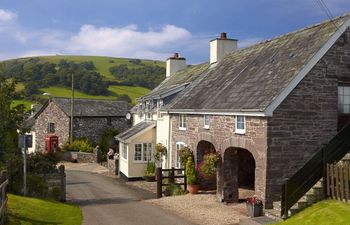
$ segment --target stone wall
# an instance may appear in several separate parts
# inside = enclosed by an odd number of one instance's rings
[[[66,178],[65,169],[63,165],[62,164],[59,168],[59,170],[57,173],[53,173],[42,175],[42,176],[45,180],[47,182],[48,188],[48,196],[55,196],[58,198],[57,200],[64,202],[66,201]]]
[[[266,157],[267,145],[267,119],[263,117],[246,117],[246,133],[243,135],[234,133],[235,121],[234,116],[224,116],[210,115],[210,129],[204,129],[203,124],[203,115],[187,115],[186,122],[187,126],[187,130],[179,130],[179,117],[175,113],[171,118],[172,135],[171,146],[172,161],[170,165],[175,166],[176,144],[178,142],[184,142],[194,151],[194,155],[197,155],[196,149],[199,142],[203,140],[210,142],[214,145],[216,152],[219,152],[222,158],[224,163],[220,163],[221,170],[218,174],[217,183],[218,196],[220,200],[224,200],[233,201],[238,200],[238,190],[234,192],[235,183],[237,183],[237,178],[235,181],[233,177],[222,177],[226,174],[231,172],[226,170],[224,168],[231,168],[233,162],[230,157],[225,160],[225,151],[231,148],[242,148],[248,150],[253,156],[256,162],[255,177],[255,192],[258,197],[265,200]],[[231,193],[223,190],[224,186],[231,189]]]
[[[348,30],[345,43],[344,38],[340,38],[337,42],[290,94],[275,111],[272,116],[268,120],[268,142],[267,179],[266,177],[267,194],[266,198],[271,201],[280,199],[281,189],[281,185],[283,181],[293,175],[322,145],[327,143],[337,132],[337,122],[338,118],[337,105],[337,88],[338,82],[350,79],[350,47],[349,43],[350,37],[350,33]]]
[[[119,159],[107,159],[107,167],[109,171],[109,174],[112,175],[118,175],[119,171]]]
[[[100,138],[104,131],[108,128],[114,128],[119,130],[119,132],[122,132],[131,127],[131,123],[125,117],[75,117],[74,120],[74,137],[77,138],[87,137],[91,143],[95,143],[96,144],[99,142]]]
[[[74,159],[75,160],[79,163],[97,163],[97,154],[95,153],[76,152],[70,152],[68,158]]]
[[[36,151],[45,151],[45,139],[48,134],[52,134],[59,137],[59,145],[61,146],[69,140],[69,128],[70,120],[68,116],[53,102],[51,102],[39,116],[36,120],[35,127],[36,136],[35,140],[36,144]],[[48,133],[48,123],[55,123],[55,133]]]

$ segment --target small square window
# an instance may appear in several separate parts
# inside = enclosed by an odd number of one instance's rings
[[[204,120],[204,127],[205,129],[209,129],[210,123],[209,119],[209,115],[204,115],[203,122]]]
[[[47,129],[48,133],[55,133],[55,124],[53,123],[48,123],[48,131]]]
[[[245,134],[246,130],[246,120],[245,116],[236,116],[235,121],[235,133],[240,134]]]

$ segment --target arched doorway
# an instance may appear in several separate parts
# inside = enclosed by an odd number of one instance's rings
[[[199,142],[197,146],[196,157],[197,168],[199,172],[199,177],[200,187],[201,190],[216,190],[216,174],[212,175],[214,176],[207,177],[202,173],[200,172],[201,170],[201,166],[203,163],[204,156],[207,154],[213,153],[217,153],[216,152],[214,145],[210,142],[202,140],[202,141]]]
[[[253,156],[247,149],[231,147],[225,150],[223,160],[223,169],[222,173],[223,179],[223,187],[221,188],[223,193],[223,200],[226,202],[237,202],[241,199],[245,199],[250,196],[254,193],[255,181],[255,161]]]

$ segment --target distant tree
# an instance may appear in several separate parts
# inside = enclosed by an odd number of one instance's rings
[[[120,94],[122,95],[118,95],[117,100],[120,101],[125,101],[129,103],[133,102],[132,101],[132,99],[128,96],[130,95],[124,94]]]

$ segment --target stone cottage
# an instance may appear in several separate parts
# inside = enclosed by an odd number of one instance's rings
[[[216,177],[208,178],[201,177],[202,188],[216,188],[219,200],[227,202],[235,202],[239,200],[238,188],[243,187],[252,189],[259,198],[263,199],[267,208],[271,207],[272,202],[280,198],[282,182],[294,174],[323,144],[328,142],[350,119],[350,14],[343,16],[268,40],[243,49],[237,50],[237,40],[227,38],[224,33],[218,38],[210,41],[210,63],[187,68],[183,63],[170,64],[176,57],[168,58],[169,66],[175,65],[180,70],[168,76],[164,82],[147,96],[140,98],[138,106],[132,109],[135,124],[153,121],[152,127],[154,134],[149,142],[156,143],[161,142],[167,146],[169,151],[164,167],[179,166],[178,151],[182,146],[188,146],[193,150],[198,168],[202,164],[204,153],[215,152],[222,157],[218,164]],[[142,148],[125,145],[125,155],[135,157],[143,152]]]
[[[74,99],[73,130],[73,134],[74,138],[81,138],[85,137],[92,143],[97,143],[104,130],[108,128],[115,128],[122,132],[131,126],[130,121],[125,118],[129,110],[129,106],[127,102],[121,101],[103,100],[81,99]],[[34,122],[32,128],[32,133],[34,133],[35,145],[36,151],[40,151],[45,150],[45,138],[49,135],[53,135],[58,136],[60,146],[69,141],[70,135],[71,109],[71,99],[67,98],[52,98],[42,107],[38,113],[34,115]]]
[[[223,53],[221,59],[211,53],[210,68],[202,74],[178,96],[166,110],[171,116],[171,150],[176,155],[177,143],[183,143],[191,147],[195,154],[197,165],[200,165],[206,152],[217,152],[222,159],[218,164],[216,179],[203,180],[203,185],[215,185],[219,199],[226,202],[237,202],[239,198],[238,187],[252,188],[257,196],[265,201],[265,207],[271,207],[271,202],[280,198],[282,182],[294,174],[321,146],[329,141],[345,123],[349,121],[350,109],[350,14],[309,27],[227,54]],[[221,37],[213,41],[212,47],[233,44]],[[211,52],[220,52],[220,49],[211,49]]]

